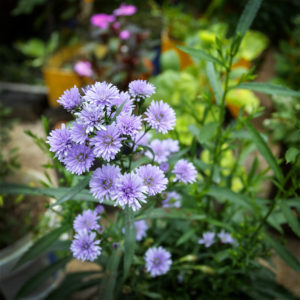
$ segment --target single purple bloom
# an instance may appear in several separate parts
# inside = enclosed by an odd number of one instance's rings
[[[165,142],[164,144],[163,141],[156,139],[152,141],[149,146],[153,151],[155,155],[154,160],[158,163],[160,163],[167,162],[170,152]],[[152,152],[148,151],[144,154],[151,159],[153,158],[153,156]]]
[[[65,91],[63,95],[56,101],[63,106],[67,111],[71,111],[77,107],[82,103],[82,99],[78,89],[75,85],[74,87],[70,89]]]
[[[176,175],[176,178],[173,180],[176,181],[182,182],[186,184],[188,183],[192,183],[196,181],[196,178],[197,172],[193,164],[187,161],[188,160],[181,159],[176,163],[172,172],[172,173]]]
[[[174,111],[168,104],[163,102],[164,101],[155,102],[157,101],[152,101],[145,113],[146,117],[145,119],[150,126],[158,132],[165,134],[170,130],[171,130],[175,127],[176,121],[176,116]]]
[[[141,118],[140,116],[130,115],[123,113],[125,114],[120,114],[117,118],[117,126],[119,131],[121,135],[128,135],[133,138],[134,137],[135,137],[142,127],[142,123]]]
[[[106,130],[102,130],[98,131],[96,136],[91,139],[91,143],[94,147],[94,153],[96,157],[98,157],[102,158],[107,161],[114,159],[116,155],[120,150],[122,146],[122,140],[125,138],[121,138],[120,135],[119,131],[115,123],[112,124],[106,127]]]
[[[149,272],[151,277],[154,277],[165,274],[170,270],[171,263],[172,265],[171,255],[169,252],[162,247],[153,247],[148,249],[145,255],[146,267],[147,272]]]
[[[129,85],[129,92],[132,97],[139,98],[145,98],[149,97],[153,94],[155,93],[155,87],[151,84],[144,80],[134,80],[136,81],[132,81]]]
[[[203,233],[202,238],[198,240],[198,244],[204,244],[206,248],[207,248],[214,244],[215,234],[214,232],[205,232],[207,233]]]
[[[128,92],[120,92],[117,98],[115,98],[112,104],[113,105],[115,105],[117,109],[124,103],[122,110],[122,114],[124,111],[124,113],[131,114],[132,110],[133,112],[134,106],[133,100],[130,96]],[[113,115],[112,116],[113,118]]]
[[[103,234],[104,231],[104,227],[101,225],[100,225],[97,231],[99,234]]]
[[[64,162],[67,170],[74,174],[80,175],[89,170],[91,167],[95,158],[93,152],[91,148],[86,146],[83,144],[74,144],[72,148],[69,151],[67,156],[65,157]]]
[[[51,131],[49,136],[47,142],[50,146],[50,151],[55,153],[55,157],[59,157],[57,158],[61,161],[63,161],[73,144],[70,131],[65,127],[65,124],[62,124],[62,126],[60,129],[56,129]]]
[[[148,226],[145,220],[139,220],[134,223],[136,228],[136,239],[137,241],[141,241],[147,234]]]
[[[136,13],[137,9],[134,5],[128,5],[124,3],[122,3],[119,8],[118,8],[113,11],[114,15],[119,16],[128,16],[132,15]]]
[[[90,190],[93,196],[98,199],[102,202],[106,199],[110,199],[114,197],[116,190],[116,181],[121,174],[119,166],[109,165],[110,164],[102,166],[102,168],[98,168],[94,171],[90,181]]]
[[[179,151],[179,144],[178,140],[174,140],[170,138],[162,141],[164,142],[162,143],[165,143],[165,147],[169,149],[170,153],[175,153]]]
[[[110,110],[110,108],[113,104],[115,100],[119,97],[119,90],[113,85],[109,83],[103,82],[97,82],[93,85],[92,85],[83,98],[86,102],[95,104],[97,106],[104,108],[106,105],[108,110]]]
[[[74,71],[80,76],[84,76],[91,77],[93,74],[92,66],[90,62],[86,61],[78,61],[74,66]]]
[[[101,247],[99,246],[100,240],[95,240],[96,235],[94,231],[89,233],[85,230],[78,232],[75,236],[70,248],[75,258],[84,262],[85,261],[94,261],[101,253]]]
[[[88,134],[92,132],[96,129],[97,130],[101,130],[101,129],[105,130],[106,127],[103,125],[104,121],[104,112],[102,108],[94,104],[85,104],[81,112],[76,113],[77,119],[77,123],[80,124],[86,128],[86,133]]]
[[[119,34],[120,39],[123,40],[127,40],[129,39],[131,35],[130,31],[126,30],[122,30]]]
[[[159,168],[159,167],[148,164],[140,167],[136,169],[137,175],[139,175],[142,179],[144,184],[147,188],[147,193],[150,195],[155,195],[159,193],[160,193],[166,189],[166,185],[168,184],[168,180],[165,176],[163,172]]]
[[[174,191],[165,193],[166,194],[166,198],[162,201],[162,207],[166,208],[169,207],[174,207],[178,208],[181,207],[181,199],[182,199],[181,195]]]
[[[105,209],[103,205],[100,204],[96,206],[95,211],[98,215],[100,215],[105,212]]]
[[[235,241],[231,235],[223,230],[218,234],[218,236],[219,238],[223,244],[230,244],[232,245]]]
[[[169,168],[169,164],[165,162],[161,163],[159,167],[162,171],[166,173],[167,171],[168,173]]]
[[[137,175],[133,173],[126,173],[120,176],[116,184],[117,190],[115,198],[116,204],[114,205],[120,205],[123,209],[127,205],[133,209],[133,211],[139,210],[141,206],[140,202],[146,202],[146,197],[145,193],[147,192],[147,187],[143,184],[143,180]]]
[[[114,250],[118,249],[119,245],[119,243],[118,242],[114,242],[112,245],[112,247]]]
[[[80,144],[84,144],[88,139],[88,134],[86,133],[86,129],[83,125],[76,122],[75,121],[72,125],[72,126],[70,129],[71,135],[71,139],[72,137],[73,142]]]
[[[90,209],[83,211],[82,214],[77,215],[77,216],[74,221],[73,226],[75,231],[78,232],[84,230],[88,231],[100,229],[99,228],[98,220],[100,219],[100,216],[98,216],[97,212]]]
[[[102,13],[98,14],[94,14],[91,18],[90,20],[92,25],[93,25],[102,29],[107,29],[110,23],[115,21],[115,16]]]

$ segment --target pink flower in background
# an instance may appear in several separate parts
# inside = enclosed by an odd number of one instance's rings
[[[128,30],[122,30],[119,34],[120,39],[124,40],[128,40],[130,38],[131,34]]]
[[[121,26],[120,22],[115,22],[112,24],[112,28],[116,30],[119,30]]]
[[[91,63],[87,61],[80,61],[75,64],[74,69],[77,74],[81,76],[85,76],[90,77],[94,74],[93,73],[91,66]]]
[[[96,14],[92,16],[90,20],[93,25],[102,29],[107,29],[109,24],[110,23],[115,21],[115,16],[101,13],[102,14]]]
[[[134,5],[128,5],[124,3],[122,3],[118,9],[114,10],[114,15],[119,16],[128,16],[132,15],[136,13],[137,9]]]

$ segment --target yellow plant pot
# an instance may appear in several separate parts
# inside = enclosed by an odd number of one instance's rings
[[[67,61],[77,57],[80,53],[81,45],[75,45],[77,46],[67,47],[53,55],[49,60],[47,65],[43,69],[43,74],[46,85],[48,89],[48,101],[50,107],[56,107],[60,105],[57,101],[62,94],[63,94],[65,90],[75,86],[80,87],[87,84],[91,84],[93,81],[91,78],[78,76],[74,71],[63,70],[61,67]]]
[[[191,59],[190,55],[178,49],[177,46],[184,46],[184,44],[182,42],[176,41],[170,38],[167,32],[163,32],[161,38],[161,51],[164,52],[169,50],[173,50],[176,51],[180,61],[180,69],[182,70],[189,66],[194,64],[192,59]]]

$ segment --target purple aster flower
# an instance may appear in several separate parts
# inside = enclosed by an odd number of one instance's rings
[[[178,140],[174,140],[169,138],[170,139],[163,140],[163,141],[165,144],[166,148],[168,148],[170,152],[170,153],[174,153],[179,151],[179,144]]]
[[[126,30],[122,30],[119,34],[119,38],[122,40],[127,40],[129,39],[131,35],[130,31]]]
[[[165,193],[166,194],[166,198],[162,201],[162,207],[166,208],[169,207],[174,207],[178,208],[181,207],[181,195],[174,191]]]
[[[98,14],[94,14],[91,18],[90,20],[92,24],[96,27],[98,27],[102,29],[107,29],[110,23],[115,21],[115,16],[102,13]]]
[[[100,225],[97,231],[100,235],[101,234],[104,232],[104,227],[101,225]]]
[[[78,232],[75,236],[70,248],[75,258],[84,262],[85,261],[94,261],[101,253],[101,247],[99,246],[100,240],[95,240],[96,235],[94,231],[89,233],[85,230]]]
[[[169,168],[169,164],[165,162],[161,163],[159,167],[162,171],[166,173],[167,171],[168,173]]]
[[[234,242],[235,241],[231,235],[223,230],[218,234],[218,236],[219,238],[223,244],[231,244],[231,246]]]
[[[116,181],[121,174],[120,169],[118,166],[110,165],[105,165],[101,167],[103,168],[99,168],[94,171],[90,181],[90,190],[94,197],[98,199],[102,202],[106,199],[114,198],[114,197],[116,190]]]
[[[116,204],[114,205],[120,205],[123,209],[127,205],[133,209],[134,211],[138,210],[141,206],[140,202],[146,202],[146,197],[145,193],[147,192],[147,187],[143,184],[143,180],[137,175],[133,173],[126,173],[120,176],[116,184],[117,190],[115,198]]]
[[[119,93],[118,89],[114,85],[104,82],[97,82],[93,85],[92,85],[83,98],[83,99],[89,103],[92,103],[103,108],[106,106],[109,108],[113,105],[114,101],[119,97]]]
[[[122,110],[122,112],[129,114],[133,111],[134,107],[133,99],[130,96],[128,92],[120,92],[117,98],[115,98],[112,104],[113,105],[115,105],[117,109],[124,103]],[[113,118],[113,115],[112,116]]]
[[[67,170],[74,174],[80,175],[89,170],[91,167],[93,163],[95,156],[94,158],[93,152],[91,148],[86,146],[83,144],[74,144],[72,148],[69,151],[67,156],[65,157],[64,161]]]
[[[72,137],[73,142],[80,144],[84,144],[88,139],[88,135],[87,135],[85,126],[76,122],[75,121],[72,125],[72,126],[70,129],[71,135],[71,139]]]
[[[174,110],[166,103],[162,101],[156,102],[157,101],[152,101],[145,113],[146,117],[147,118],[145,118],[149,125],[158,132],[165,134],[170,130],[172,130],[175,126],[176,122],[176,118]]]
[[[171,256],[171,254],[162,247],[153,247],[148,249],[145,255],[146,267],[147,272],[149,272],[151,277],[155,277],[161,275],[166,274],[169,270],[172,263]]]
[[[105,209],[103,205],[100,204],[96,206],[95,211],[98,215],[100,215],[105,212]]]
[[[100,157],[107,161],[114,159],[116,155],[120,150],[122,146],[122,143],[121,143],[124,138],[121,138],[120,135],[119,131],[115,123],[112,124],[106,127],[106,130],[102,130],[98,131],[96,136],[95,137],[91,139],[91,145],[94,145],[94,153],[96,157]]]
[[[114,250],[118,249],[119,245],[119,243],[118,242],[114,242],[112,245],[112,247]]]
[[[202,238],[198,240],[198,244],[204,244],[206,248],[210,247],[213,243],[214,244],[215,233],[213,232],[206,232],[205,234],[204,232]]]
[[[75,231],[78,232],[80,231],[85,230],[88,232],[92,230],[96,230],[100,228],[99,227],[98,221],[100,218],[100,216],[98,216],[97,212],[90,209],[84,211],[75,218],[73,225]]]
[[[168,180],[165,176],[163,172],[159,168],[159,167],[148,164],[140,167],[136,170],[138,176],[139,175],[142,179],[144,184],[147,188],[147,193],[150,195],[155,195],[159,193],[160,193],[166,189],[166,185],[168,184]]]
[[[142,127],[142,123],[141,118],[140,116],[131,115],[131,116],[127,114],[120,114],[117,118],[117,126],[120,133],[120,134],[124,135],[128,135],[134,138]]]
[[[103,125],[104,119],[104,113],[102,108],[93,104],[89,104],[84,106],[81,112],[77,113],[76,114],[78,118],[77,119],[77,123],[80,124],[86,128],[86,133],[88,134],[94,131],[95,129],[99,130],[103,129],[104,131],[106,127]]]
[[[122,3],[118,9],[116,9],[113,11],[114,15],[119,16],[128,16],[132,15],[136,13],[137,9],[134,5],[128,5],[124,3]]]
[[[78,89],[75,85],[74,87],[70,89],[65,91],[64,94],[56,101],[60,104],[67,110],[70,111],[74,109],[82,103],[82,99]]]
[[[92,66],[90,62],[86,61],[80,61],[76,63],[74,67],[74,71],[80,76],[84,76],[91,77],[93,75]]]
[[[185,183],[192,183],[196,181],[196,178],[197,172],[193,164],[187,161],[188,160],[181,159],[176,163],[172,172],[172,173],[176,175],[176,179],[175,177],[174,181],[179,181]]]
[[[59,157],[57,158],[62,161],[68,153],[73,144],[72,142],[71,135],[70,131],[65,127],[65,124],[62,124],[62,126],[60,129],[56,129],[51,131],[49,136],[47,142],[50,146],[50,151],[54,152],[55,153],[55,157]]]
[[[155,87],[151,84],[144,80],[134,80],[136,81],[132,81],[129,85],[129,92],[132,97],[141,98],[145,98],[149,97],[153,94],[155,93]]]
[[[166,143],[163,143],[163,141],[156,139],[152,141],[149,146],[153,151],[155,155],[155,156],[154,160],[158,163],[160,163],[167,162],[170,152],[168,148],[166,147]],[[144,154],[151,159],[152,159],[153,155],[152,152],[148,151]]]
[[[134,223],[136,228],[136,239],[137,241],[141,241],[146,235],[147,229],[148,231],[148,226],[145,220],[139,220]]]

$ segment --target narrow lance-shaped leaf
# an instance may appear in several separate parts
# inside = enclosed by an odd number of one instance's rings
[[[265,234],[264,237],[266,241],[277,253],[289,266],[299,273],[300,273],[300,263],[296,257],[285,247],[282,245],[277,241],[269,236],[270,235]]]
[[[134,222],[134,214],[131,208],[127,206],[125,210],[125,230],[124,259],[124,272],[123,276],[124,280],[127,277],[133,258],[135,250],[136,242],[136,228]]]
[[[293,213],[290,207],[286,204],[284,200],[281,200],[279,204],[279,205],[284,216],[289,225],[295,234],[299,237],[300,237],[300,225],[298,220]]]
[[[245,82],[247,83],[242,83],[232,87],[232,88],[237,89],[245,89],[252,90],[258,92],[269,94],[279,95],[283,96],[300,97],[300,92],[293,90],[283,86],[269,83],[255,82]]]
[[[222,89],[219,81],[216,74],[214,66],[212,62],[208,61],[206,65],[206,70],[208,77],[210,83],[214,92],[216,99],[217,104],[219,104],[220,106],[222,99]]]
[[[71,226],[67,225],[65,225],[51,231],[39,239],[25,252],[18,262],[15,267],[16,268],[33,259],[37,257],[41,254],[45,252],[61,235],[63,233],[69,230]]]
[[[236,28],[236,32],[237,36],[239,34],[243,37],[246,33],[250,27],[260,7],[262,0],[249,0],[240,18]]]
[[[208,61],[214,63],[216,63],[224,67],[226,67],[225,66],[222,61],[215,57],[202,50],[198,49],[191,48],[187,47],[177,46],[182,51],[187,53],[193,57],[198,59]]]
[[[276,176],[281,183],[283,180],[283,175],[281,170],[276,161],[276,160],[268,146],[261,136],[254,127],[253,125],[248,122],[244,122],[245,125],[251,135],[253,140],[262,156],[263,156],[269,165],[273,170]]]

